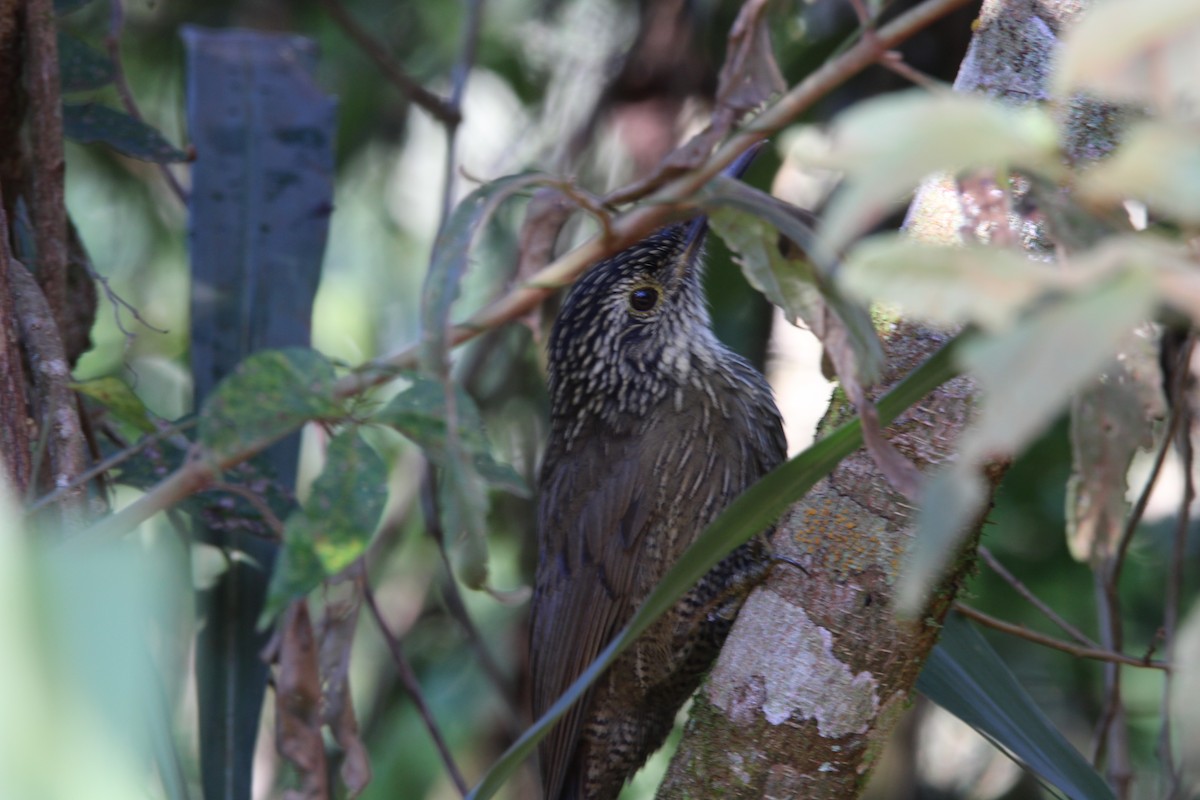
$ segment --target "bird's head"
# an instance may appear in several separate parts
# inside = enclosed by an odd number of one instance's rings
[[[704,218],[663,228],[631,247],[593,266],[571,289],[556,320],[550,339],[549,364],[551,396],[556,413],[574,414],[593,406],[636,412],[688,379],[695,360],[719,345],[714,338],[702,286],[702,250],[707,226]]]

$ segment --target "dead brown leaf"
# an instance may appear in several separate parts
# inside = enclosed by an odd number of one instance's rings
[[[1112,364],[1093,385],[1076,396],[1071,405],[1072,476],[1068,484],[1067,513],[1067,537],[1072,556],[1083,563],[1099,563],[1114,556],[1123,533],[1129,506],[1126,497],[1128,487],[1127,474],[1132,460],[1138,449],[1153,446],[1154,421],[1165,415],[1166,409],[1156,348],[1149,337],[1133,333]]]
[[[917,502],[923,478],[917,466],[895,449],[884,435],[876,407],[868,396],[860,379],[857,363],[846,326],[833,310],[825,306],[823,323],[818,334],[824,349],[824,354],[831,363],[840,383],[860,417],[864,444],[872,459],[889,485],[910,501]]]
[[[349,686],[349,663],[361,600],[361,590],[357,581],[346,581],[345,595],[327,603],[318,630],[323,697],[322,721],[329,727],[344,754],[339,774],[351,798],[362,792],[371,779],[371,768],[365,746],[360,737]]]
[[[777,94],[786,90],[787,85],[775,59],[767,17],[768,0],[746,0],[728,36],[725,61],[719,74],[714,108],[709,125],[683,145],[668,154],[654,174],[607,198],[609,202],[619,203],[635,199],[672,176],[697,167],[707,160],[715,147],[733,128],[747,112],[757,109]]]
[[[293,765],[298,775],[298,785],[284,791],[284,800],[329,800],[329,792],[325,751],[321,730],[321,693],[316,643],[306,601],[302,599],[293,602],[283,614],[277,659],[275,695],[276,699],[276,743],[279,754]]]

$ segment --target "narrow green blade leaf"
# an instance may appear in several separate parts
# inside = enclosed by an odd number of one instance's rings
[[[169,143],[156,129],[120,111],[104,106],[89,104],[65,104],[63,108],[64,135],[68,138],[84,144],[97,143],[104,144],[122,154],[135,159],[158,163],[173,163],[187,161],[186,154]]]
[[[729,552],[766,528],[846,457],[862,445],[861,424],[856,418],[759,480],[734,501],[699,537],[657,586],[624,629],[544,715],[520,736],[469,794],[467,800],[489,800],[535,748],[547,731],[605,670],[619,654]],[[955,376],[954,354],[961,336],[949,342],[877,403],[881,421],[886,425],[929,392]]]
[[[947,615],[939,643],[930,656],[917,682],[918,690],[985,736],[1025,767],[1073,800],[1107,800],[1114,797],[1112,790],[1045,715],[1012,674],[1005,663],[977,630],[957,613]]]
[[[317,47],[303,37],[238,30],[209,31],[188,26],[182,31],[187,54],[187,118],[195,150],[190,197],[192,276],[192,365],[198,407],[241,360],[262,349],[309,345],[312,312],[332,210],[336,102],[316,83]],[[267,675],[260,653],[271,633],[258,628],[279,543],[240,531],[199,528],[198,538],[225,551],[230,566],[198,604],[205,618],[196,646],[201,742],[201,776],[206,800],[250,800],[254,751]],[[336,410],[327,391],[330,372],[318,360],[275,365],[277,383],[264,395],[243,391],[240,399],[253,405],[269,401],[274,410],[263,407],[264,440],[275,440],[307,418]],[[292,486],[298,458],[299,436],[286,436],[263,453],[267,473]],[[218,447],[237,446],[251,431],[244,427],[253,410],[225,407],[221,416],[236,424],[216,434]],[[291,385],[304,398],[286,399],[268,393]]]

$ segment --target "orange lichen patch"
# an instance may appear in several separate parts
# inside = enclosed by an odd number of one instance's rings
[[[786,541],[778,541],[777,546],[783,549],[783,554],[795,559],[807,569],[850,576],[874,568],[882,570],[889,576],[889,583],[894,579],[900,567],[902,553],[897,550],[897,540],[904,540],[896,531],[887,529],[883,522],[853,502],[838,495],[827,487],[820,487],[809,494],[803,503],[785,522]]]

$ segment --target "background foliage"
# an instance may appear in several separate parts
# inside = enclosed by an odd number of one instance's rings
[[[0,638],[17,657],[0,677],[0,794],[7,796],[202,796],[194,660],[199,590],[228,578],[231,564],[213,543],[181,536],[181,528],[259,531],[288,545],[271,587],[270,612],[308,590],[317,638],[302,606],[291,606],[279,622],[274,695],[302,697],[299,704],[267,702],[253,763],[255,796],[321,796],[325,779],[336,797],[360,788],[364,797],[456,797],[446,752],[473,786],[527,725],[524,694],[526,587],[533,572],[531,487],[547,416],[540,349],[554,301],[453,351],[430,333],[475,311],[533,272],[520,222],[538,199],[533,185],[482,183],[531,168],[575,178],[576,199],[602,194],[650,171],[676,139],[678,116],[702,126],[738,7],[721,3],[494,0],[488,3],[105,2],[57,3],[63,81],[67,210],[94,269],[128,306],[101,301],[87,350],[73,370],[106,456],[157,430],[161,443],[123,466],[111,505],[124,507],[183,461],[189,436],[220,453],[274,438],[307,419],[296,483],[240,466],[175,512],[157,515],[97,557],[86,543],[44,552],[29,541],[55,527],[5,495],[0,517],[15,536],[0,538]],[[187,115],[183,25],[299,33],[316,41],[315,86],[338,98],[328,234],[311,323],[313,349],[258,354],[193,418],[195,281],[188,252],[190,217],[171,183],[192,191]],[[1095,640],[1105,638],[1093,570],[1072,556],[1066,532],[1072,441],[1064,395],[1050,403],[1024,441],[1005,439],[1016,459],[998,491],[982,543],[1018,580],[982,565],[961,599],[981,612],[1048,634],[1057,630],[1012,588],[1017,581]],[[896,734],[867,794],[882,797],[1037,797],[1045,790],[930,704],[919,700]],[[948,153],[965,136],[948,115],[922,107],[883,123],[860,117],[868,147],[810,159],[848,172],[852,182],[830,209],[835,225],[822,231],[836,247],[886,220],[859,214],[870,197],[901,195],[933,168],[967,168]],[[998,295],[961,263],[930,279],[919,271],[928,259],[884,253],[899,287],[891,290],[864,246],[851,254],[844,290],[855,298],[890,300],[923,317],[1026,330],[1040,310],[1086,290],[1020,274],[1008,284],[1026,293],[997,320]],[[1196,224],[1196,121],[1170,104],[1152,109],[1164,125],[1084,187],[1088,211],[1108,226],[1118,199],[1147,199],[1156,231],[1185,245]],[[1160,485],[1137,525],[1119,583],[1123,641],[1104,648],[1160,657],[1164,634],[1163,577],[1186,565],[1178,608],[1194,600],[1197,539],[1177,497]],[[988,640],[1051,721],[1088,757],[1113,745],[1095,732],[1113,683],[1102,663],[988,631]],[[797,392],[813,397],[818,414],[829,391],[814,362],[803,384],[783,380],[797,358],[783,322],[714,240],[707,279],[719,336],[774,377],[786,414]],[[848,43],[858,24],[848,4],[772,4],[766,26],[785,84],[794,85]],[[1170,797],[1172,779],[1162,760],[1163,672],[1122,667],[1121,709],[1136,797]],[[1060,179],[1054,129],[1003,116],[973,152]],[[971,8],[912,38],[902,48],[904,63],[939,80],[952,80],[970,35]],[[897,71],[874,67],[825,97],[802,121],[826,121],[870,97],[910,85]],[[422,368],[351,399],[349,366],[399,351],[421,341]],[[777,137],[747,178],[749,184],[787,192],[799,128]],[[387,70],[398,69],[443,100],[442,115],[461,114],[451,159],[437,107],[420,108]],[[1123,290],[1091,333],[1123,311],[1136,320],[1172,299],[1165,277],[1146,306],[1128,311]],[[574,216],[559,240],[558,253],[597,230],[586,214]],[[666,759],[662,756],[626,791],[629,798],[650,797]],[[1185,331],[1196,313],[1182,290],[1165,320]],[[534,777],[523,770],[502,791],[509,797],[533,797]],[[1161,1],[1139,14],[1170,26],[1182,6]],[[1133,493],[1144,483],[1153,455],[1148,449],[1133,461]],[[7,206],[13,238],[29,228],[16,204]],[[789,419],[796,451],[804,440],[802,410]],[[132,121],[124,93],[134,98],[149,128]],[[290,279],[268,277],[264,303]],[[1195,251],[1182,250],[1179,273],[1194,268]],[[651,34],[674,37],[668,47],[645,47]],[[355,586],[373,587],[360,614]],[[1086,78],[1098,73],[1084,58],[1073,67]],[[69,751],[78,770],[53,767]],[[386,55],[382,68],[363,33]],[[311,717],[322,693],[326,716]],[[28,506],[49,489],[28,490]]]

